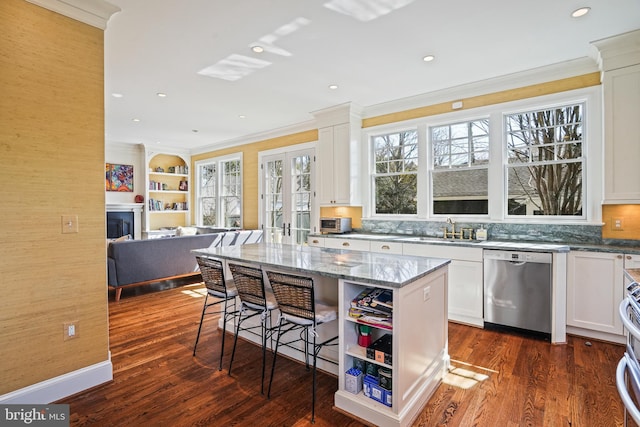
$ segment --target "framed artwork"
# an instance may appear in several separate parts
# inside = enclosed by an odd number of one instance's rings
[[[133,192],[133,165],[127,165],[106,163],[105,169],[106,185],[106,191]]]

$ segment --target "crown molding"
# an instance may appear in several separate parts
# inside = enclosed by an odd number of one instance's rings
[[[60,14],[95,27],[105,30],[107,26],[108,21],[113,14],[118,12],[122,9],[103,0],[26,0],[31,3]]]

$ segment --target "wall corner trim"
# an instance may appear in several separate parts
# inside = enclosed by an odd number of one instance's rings
[[[90,366],[37,383],[0,396],[0,404],[46,404],[58,401],[64,398],[81,392],[88,389],[113,380],[113,367],[109,354],[109,359]]]
[[[29,2],[84,23],[105,30],[107,26],[108,21],[113,14],[119,12],[120,8],[103,0],[26,0]]]

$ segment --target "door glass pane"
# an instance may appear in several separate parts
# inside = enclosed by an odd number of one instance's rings
[[[283,164],[282,160],[275,160],[266,162],[265,173],[265,217],[265,234],[264,238],[266,242],[274,242],[279,243],[282,241],[283,207]]]
[[[301,155],[291,159],[291,202],[291,216],[290,220],[291,234],[291,243],[300,244],[304,244],[310,231],[311,199],[311,159],[309,155]],[[290,236],[288,230],[286,235]]]

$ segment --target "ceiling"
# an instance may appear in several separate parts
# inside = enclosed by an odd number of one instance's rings
[[[105,35],[106,142],[157,144],[196,151],[233,144],[270,131],[312,121],[312,112],[349,102],[365,108],[408,97],[593,55],[592,41],[640,28],[640,0],[538,0],[534,1],[464,0],[435,1],[431,0],[161,0],[107,0],[122,10],[111,17]],[[583,6],[592,8],[585,17],[571,18],[571,11]],[[256,44],[265,48],[261,54],[251,51]],[[422,60],[427,54],[436,56],[430,63]]]

